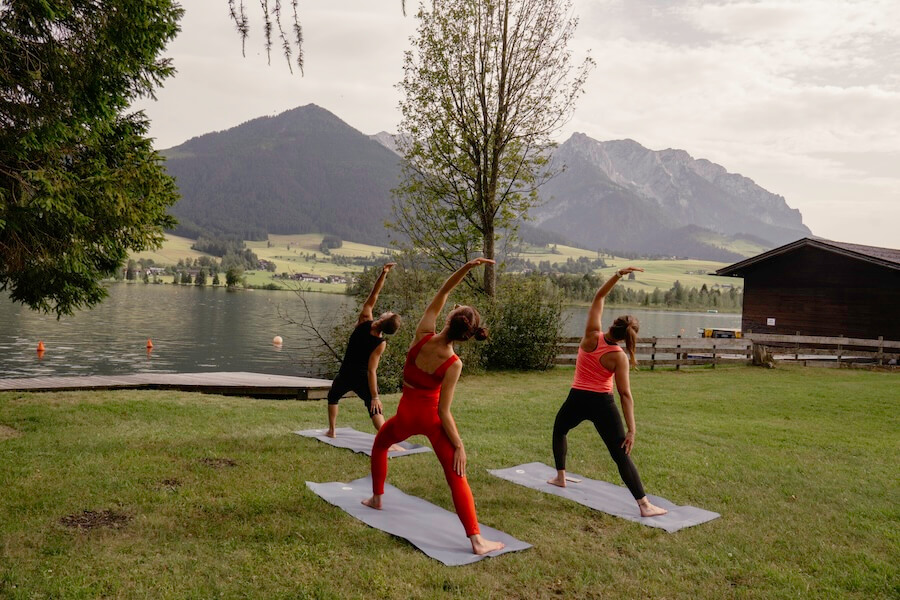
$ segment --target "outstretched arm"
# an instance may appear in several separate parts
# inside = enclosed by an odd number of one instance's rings
[[[610,277],[600,288],[596,293],[590,308],[588,314],[584,337],[589,338],[599,333],[602,330],[601,321],[605,298],[620,279],[624,276],[632,272],[638,271],[643,272],[644,268],[634,267],[626,267],[619,270]]]
[[[476,258],[466,263],[448,278],[437,293],[425,312],[416,329],[414,342],[418,340],[423,334],[436,332],[436,320],[438,316],[443,308],[450,293],[463,279],[469,270],[483,264],[495,264],[494,260],[483,258]]]
[[[382,271],[376,280],[372,290],[365,302],[358,318],[358,325],[366,321],[373,320],[373,310],[385,280],[387,274],[397,263],[388,263],[383,266]]]
[[[455,450],[454,457],[454,471],[461,476],[465,476],[466,456],[464,447],[453,417],[450,411],[456,385],[462,369],[462,362],[457,360],[445,372],[442,382],[438,411],[442,426]]]
[[[619,393],[623,413],[627,428],[626,436],[621,445],[625,450],[626,454],[630,454],[634,441],[636,430],[636,424],[634,414],[634,403],[630,387],[630,365],[627,356],[624,352],[614,352],[614,357],[616,362],[614,371],[616,387]]]

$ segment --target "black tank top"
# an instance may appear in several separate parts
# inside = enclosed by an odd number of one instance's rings
[[[347,374],[365,374],[368,369],[369,358],[373,350],[386,340],[371,334],[371,329],[374,322],[370,320],[359,324],[352,333],[349,339],[340,371]]]

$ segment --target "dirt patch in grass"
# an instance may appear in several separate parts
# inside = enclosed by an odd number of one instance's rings
[[[161,481],[158,485],[158,489],[166,491],[174,491],[182,485],[180,481],[176,478],[168,478]]]
[[[81,512],[65,516],[60,519],[60,523],[66,527],[78,529],[89,530],[102,527],[119,528],[127,524],[133,518],[126,514],[108,510],[94,511],[86,510]]]
[[[199,460],[201,463],[212,468],[218,469],[228,467],[236,467],[238,463],[232,459],[226,458],[204,458]]]
[[[20,432],[13,428],[5,425],[0,424],[0,441],[2,441],[19,437],[23,434]]]
[[[603,533],[606,528],[604,525],[598,523],[588,522],[582,526],[582,531],[591,534],[596,534]]]

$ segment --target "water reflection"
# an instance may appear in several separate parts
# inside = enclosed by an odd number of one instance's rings
[[[231,293],[222,289],[140,284],[114,284],[109,287],[110,295],[99,307],[57,320],[54,316],[43,315],[11,302],[5,297],[0,298],[0,376],[9,377],[90,374],[117,374],[141,372],[245,371],[285,374],[312,374],[316,369],[302,353],[306,346],[297,327],[287,323],[280,314],[300,314],[297,297],[291,292],[250,291]],[[345,296],[329,294],[308,294],[306,299],[316,321],[331,322],[351,300]],[[40,340],[45,344],[45,354],[39,361],[35,349]],[[272,345],[274,335],[282,335],[284,342],[280,349]],[[147,339],[152,340],[153,347],[148,352]]]
[[[304,352],[309,340],[302,338],[299,327],[287,323],[282,314],[300,317],[302,310],[294,293],[257,290],[231,293],[221,289],[166,285],[111,284],[109,298],[94,309],[56,320],[53,316],[38,314],[0,295],[0,377],[22,377],[93,374],[106,375],[145,372],[243,371],[295,375],[316,375],[319,366]],[[603,320],[604,328],[618,315],[629,313],[641,320],[641,336],[671,336],[683,329],[685,336],[694,337],[698,327],[740,327],[740,315],[654,311],[607,308]],[[334,322],[340,312],[349,308],[354,300],[340,295],[310,293],[305,296],[316,323]],[[582,335],[587,306],[567,308],[566,335]],[[46,346],[43,354],[36,352],[40,340]],[[281,347],[273,343],[276,335],[284,338]]]
[[[680,334],[686,337],[696,337],[698,328],[714,327],[719,328],[741,328],[741,315],[733,313],[705,313],[649,310],[628,308],[606,307],[602,319],[602,324],[605,330],[617,316],[629,314],[635,316],[640,324],[640,336],[645,337],[673,337]],[[579,336],[583,334],[588,310],[587,306],[565,308],[567,320],[565,327],[566,336]]]

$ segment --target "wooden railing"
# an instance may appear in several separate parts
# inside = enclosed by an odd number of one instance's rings
[[[732,364],[749,364],[751,359],[751,349],[749,340],[717,338],[647,337],[638,339],[635,355],[641,367],[672,366],[679,370],[681,366]],[[574,365],[580,338],[571,337],[559,339],[560,352],[555,361],[556,365]]]
[[[743,338],[710,338],[658,337],[639,338],[636,350],[636,357],[641,367],[672,366],[677,370],[684,366],[690,366],[730,364],[762,364],[766,362],[796,362],[829,366],[896,366],[900,361],[900,341],[836,337],[759,334],[747,332]],[[570,337],[559,339],[560,350],[554,365],[574,365],[580,338]]]
[[[875,339],[849,338],[845,337],[807,336],[768,334],[753,333],[748,331],[744,335],[752,342],[754,361],[759,362],[769,356],[774,361],[799,362],[808,364],[814,361],[822,361],[823,357],[835,366],[858,365],[896,366],[900,359],[900,341],[886,340],[881,337]]]

